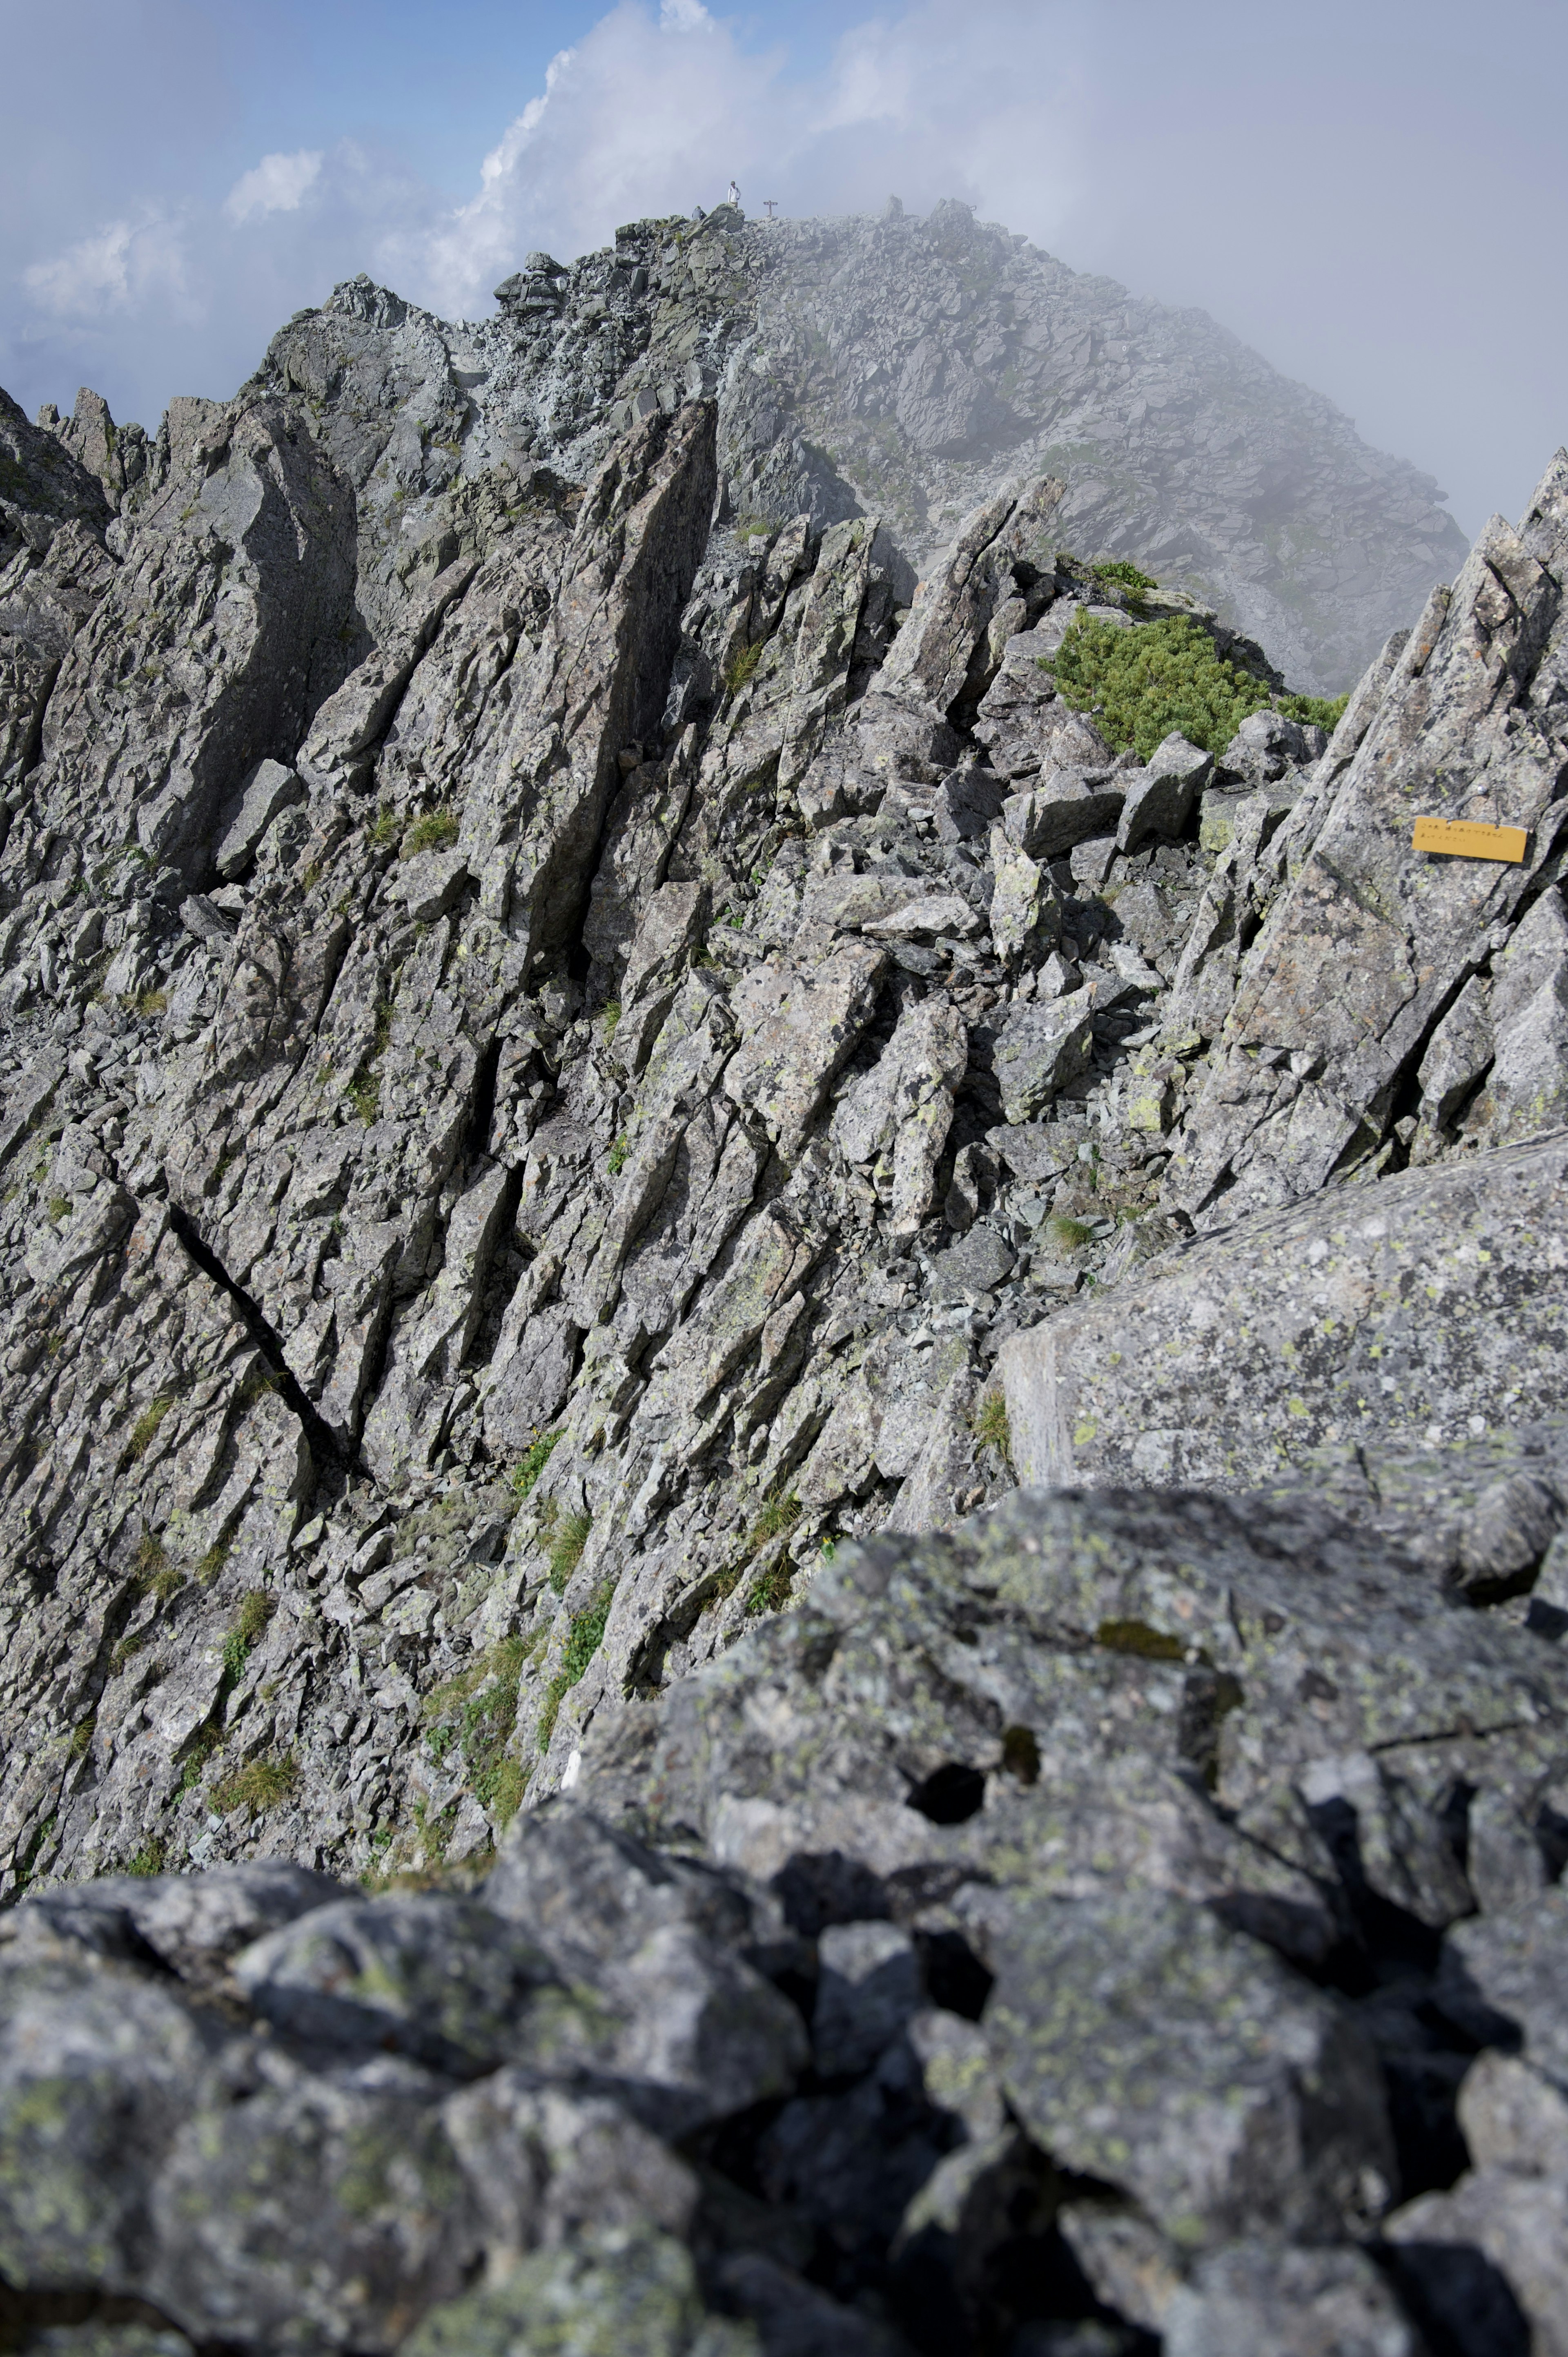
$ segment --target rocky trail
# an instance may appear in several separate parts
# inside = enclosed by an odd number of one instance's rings
[[[1466,554],[1423,483],[1202,320],[1133,303],[949,207],[924,222],[637,223],[570,271],[532,255],[490,321],[452,328],[359,279],[286,327],[234,402],[176,401],[157,434],[0,407],[0,2337],[63,2357],[282,2352],[1010,2357],[1511,2357],[1568,2351],[1568,1364],[1567,456]],[[1522,828],[1517,862],[1415,852],[1418,816]]]

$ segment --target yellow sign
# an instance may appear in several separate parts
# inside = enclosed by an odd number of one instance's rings
[[[1523,862],[1527,855],[1528,831],[1519,827],[1427,816],[1415,819],[1412,846],[1415,850],[1477,859],[1516,863]]]

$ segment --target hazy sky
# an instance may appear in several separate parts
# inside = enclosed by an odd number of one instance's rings
[[[822,0],[729,13],[690,0],[628,0],[610,10],[557,0],[83,0],[59,17],[32,0],[0,0],[7,102],[0,162],[0,380],[31,414],[45,397],[68,407],[83,381],[151,428],[173,393],[231,393],[287,316],[361,268],[446,315],[481,316],[496,282],[535,245],[569,259],[635,216],[716,202],[733,173],[750,209],[772,196],[795,215],[962,198],[1081,269],[1108,272],[1142,295],[1208,309],[1283,369],[1336,399],[1369,439],[1435,471],[1467,532],[1496,507],[1514,516],[1568,427],[1567,10],[1561,0],[1319,0],[1311,7],[1263,0],[937,0],[871,13]]]

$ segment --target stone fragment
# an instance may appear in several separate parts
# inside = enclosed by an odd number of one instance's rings
[[[1418,1070],[1423,1117],[1435,1129],[1445,1126],[1463,1105],[1493,1060],[1496,1042],[1488,1014],[1487,987],[1473,975],[1434,1030]]]
[[[950,1125],[954,1092],[967,1067],[968,1034],[962,1018],[947,999],[937,994],[907,1006],[888,1045],[874,1068],[846,1090],[834,1114],[830,1135],[849,1162],[873,1166],[874,1182],[887,1200],[892,1233],[915,1233],[933,1200],[936,1168]]]
[[[239,810],[219,846],[215,863],[220,877],[227,882],[242,876],[249,869],[261,839],[279,812],[305,801],[307,790],[297,772],[273,759],[260,762],[247,781]]]
[[[1282,779],[1290,766],[1301,764],[1325,749],[1321,732],[1309,732],[1297,723],[1273,710],[1265,709],[1248,716],[1219,759],[1220,773],[1259,786]]]
[[[1494,1049],[1491,1068],[1466,1130],[1489,1146],[1528,1136],[1561,1124],[1568,1113],[1568,919],[1559,889],[1550,888],[1523,916],[1496,965],[1486,1014]]]
[[[1479,2043],[1491,2044],[1511,2032],[1521,2038],[1523,2058],[1554,2085],[1568,2091],[1568,1892],[1554,1886],[1518,1907],[1455,1926],[1446,1942],[1435,1996],[1443,2010]]]
[[[1125,773],[1051,767],[1042,772],[1037,785],[1009,797],[1004,805],[1003,822],[1009,839],[1034,859],[1051,859],[1116,824],[1123,807]]]
[[[220,2021],[194,2011],[173,1985],[157,1986],[131,1965],[81,1953],[70,1942],[28,1943],[0,1952],[0,2145],[6,2158],[0,2181],[0,2266],[9,2285],[23,2288],[103,2283],[124,2291],[145,2287],[149,2271],[149,2202],[154,2186],[190,2104],[191,2090],[226,2039]]]
[[[1568,2357],[1568,2270],[1563,2256],[1568,2246],[1568,2185],[1485,2167],[1466,2174],[1449,2190],[1425,2193],[1385,2218],[1381,2229],[1399,2286],[1413,2311],[1444,2334],[1461,2357],[1490,2357],[1504,2350],[1535,2357]]]
[[[457,904],[472,880],[467,855],[459,850],[422,852],[403,864],[389,879],[385,893],[389,900],[403,903],[412,922],[427,926],[436,922]]]
[[[1000,780],[974,768],[956,771],[937,789],[933,810],[938,836],[945,843],[984,839],[1004,810],[1004,788]]]
[[[968,1232],[947,1250],[936,1255],[931,1264],[933,1297],[940,1301],[975,1299],[1004,1281],[1015,1265],[1015,1255],[1004,1238],[992,1226],[972,1226]]]
[[[180,911],[181,921],[186,931],[194,938],[209,946],[225,947],[233,938],[233,927],[207,895],[191,895],[182,902]]]
[[[1262,2230],[1307,2238],[1341,2233],[1379,2212],[1391,2181],[1392,2147],[1375,2069],[1359,2031],[1328,1999],[1306,1991],[1262,1945],[1222,1929],[1206,1910],[1173,1899],[1114,1898],[1021,1910],[993,1946],[997,1982],[985,2016],[987,2039],[1012,2103],[1033,2136],[1071,2168],[1125,2188],[1179,2247],[1195,2250]]]
[[[239,2101],[223,2086],[208,2086],[189,2110],[151,2192],[152,2236],[140,2276],[147,2297],[204,2346],[224,2332],[246,2345],[391,2350],[411,2312],[456,2295],[468,2278],[480,2247],[478,2214],[435,2102],[442,2086],[411,2066],[386,2058],[332,2074],[280,2072],[281,2085],[259,2072]]]
[[[1212,757],[1188,743],[1178,732],[1171,732],[1155,749],[1144,770],[1121,772],[1126,796],[1117,830],[1118,848],[1129,852],[1152,834],[1168,842],[1177,839],[1186,828],[1195,799],[1212,772]]]
[[[1056,2224],[1101,2303],[1150,2331],[1161,2332],[1183,2281],[1181,2254],[1133,2205],[1102,2200],[1069,2201],[1058,2213]]]
[[[1114,834],[1094,835],[1075,845],[1070,855],[1070,869],[1073,881],[1081,892],[1097,893],[1103,889],[1119,850]]]
[[[804,2028],[795,2008],[736,1953],[732,1944],[746,1930],[745,1913],[730,1891],[698,1874],[682,1874],[581,1810],[559,1802],[549,1816],[517,1819],[485,1890],[490,1908],[521,1931],[525,1925],[563,1974],[592,1987],[612,2010],[600,2066],[621,2081],[628,2101],[649,2111],[649,2125],[668,2132],[739,2111],[788,2089],[807,2058]]]
[[[1043,1113],[1061,1089],[1086,1071],[1093,1045],[1092,1010],[1075,995],[1060,1000],[1027,1002],[1011,1012],[996,1039],[993,1059],[1005,1121],[1010,1125],[1032,1121]]]
[[[139,1936],[171,1968],[186,1979],[199,1982],[217,1976],[238,1951],[263,1934],[342,1898],[342,1888],[334,1878],[281,1858],[246,1861],[193,1875],[113,1878],[87,1889],[113,1890]]]
[[[1165,2357],[1255,2357],[1265,2349],[1274,2357],[1425,2357],[1422,2337],[1369,2255],[1355,2248],[1305,2250],[1256,2240],[1240,2243],[1198,2262],[1191,2284],[1174,2292],[1163,2320]]]
[[[888,914],[868,920],[862,928],[869,938],[894,942],[933,941],[944,938],[969,940],[984,931],[984,920],[968,900],[956,894],[936,892],[911,897]]]
[[[693,2173],[658,2139],[609,2098],[540,2084],[532,2073],[503,2068],[446,2100],[441,2116],[484,2219],[492,2273],[496,2275],[540,2244],[559,2245],[593,2231],[633,2232],[649,2224],[681,2237],[689,2231],[699,2190]]]
[[[782,1152],[794,1152],[814,1117],[832,1082],[868,1021],[886,952],[873,944],[845,940],[813,969],[764,968],[736,997],[736,1011],[742,1028],[742,1044],[725,1071],[723,1086],[733,1103],[756,1112]]]
[[[1041,868],[1013,844],[1000,826],[992,830],[991,856],[994,885],[988,919],[996,953],[1008,964],[1015,963],[1029,944],[1047,949],[1060,938],[1062,917],[1060,901]]]

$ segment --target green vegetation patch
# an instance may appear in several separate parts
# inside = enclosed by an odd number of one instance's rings
[[[1090,618],[1080,610],[1054,659],[1040,659],[1044,667],[1054,670],[1058,693],[1072,709],[1090,713],[1104,737],[1116,749],[1134,748],[1145,761],[1167,734],[1176,729],[1190,743],[1217,755],[1228,745],[1245,718],[1273,703],[1270,686],[1219,655],[1208,631],[1188,616],[1167,617],[1133,629]]]
[[[994,1448],[1011,1465],[1010,1427],[1004,1397],[999,1390],[991,1390],[984,1394],[977,1406],[972,1421],[972,1430],[982,1445]]]
[[[764,653],[765,641],[758,642],[736,651],[725,666],[724,675],[725,685],[731,696],[738,695],[754,676]]]
[[[1041,668],[1054,672],[1058,693],[1074,710],[1090,713],[1105,738],[1119,751],[1133,748],[1144,761],[1173,729],[1210,754],[1220,754],[1250,715],[1271,707],[1301,725],[1334,729],[1349,698],[1328,699],[1303,694],[1276,694],[1268,682],[1220,655],[1208,630],[1189,616],[1167,616],[1130,629],[1079,612],[1055,657],[1039,658]],[[1113,580],[1130,592],[1132,601],[1156,585],[1133,565],[1119,563],[1089,568],[1097,580]]]
[[[1156,1630],[1137,1620],[1110,1620],[1101,1623],[1096,1631],[1096,1642],[1106,1650],[1147,1660],[1178,1662],[1186,1660],[1187,1649],[1181,1639]]]
[[[541,1711],[537,1738],[540,1752],[546,1750],[553,1737],[561,1705],[566,1693],[581,1680],[602,1641],[613,1598],[613,1587],[607,1586],[600,1589],[587,1606],[572,1617],[561,1670],[549,1684]]]
[[[562,1593],[581,1560],[592,1526],[592,1514],[585,1510],[564,1515],[559,1521],[549,1551],[550,1584],[557,1594]]]
[[[231,1682],[238,1679],[251,1652],[263,1633],[275,1609],[275,1598],[265,1589],[252,1589],[242,1598],[238,1614],[224,1641],[222,1658],[225,1675]]]
[[[787,1534],[800,1519],[802,1512],[801,1502],[798,1495],[779,1493],[765,1504],[753,1523],[749,1540],[749,1552],[754,1555],[770,1543]]]
[[[510,1476],[510,1485],[521,1501],[530,1496],[544,1471],[553,1452],[564,1435],[560,1429],[539,1437],[532,1441]]]
[[[780,1560],[770,1566],[753,1581],[745,1598],[745,1610],[749,1615],[781,1609],[789,1598],[792,1587],[792,1568],[787,1560]]]
[[[1277,705],[1282,714],[1304,726],[1318,726],[1331,735],[1348,706],[1349,694],[1348,691],[1336,698],[1325,698],[1304,694],[1286,694],[1277,698]]]
[[[459,823],[456,813],[447,809],[439,809],[426,813],[413,822],[403,840],[401,855],[407,859],[424,852],[448,848],[458,839]]]
[[[253,1760],[214,1785],[209,1796],[215,1809],[226,1815],[244,1806],[259,1815],[285,1799],[297,1782],[299,1772],[298,1761],[292,1752],[279,1759]]]
[[[140,1460],[146,1453],[166,1418],[176,1404],[174,1394],[159,1394],[144,1410],[134,1426],[122,1463],[122,1469]]]

